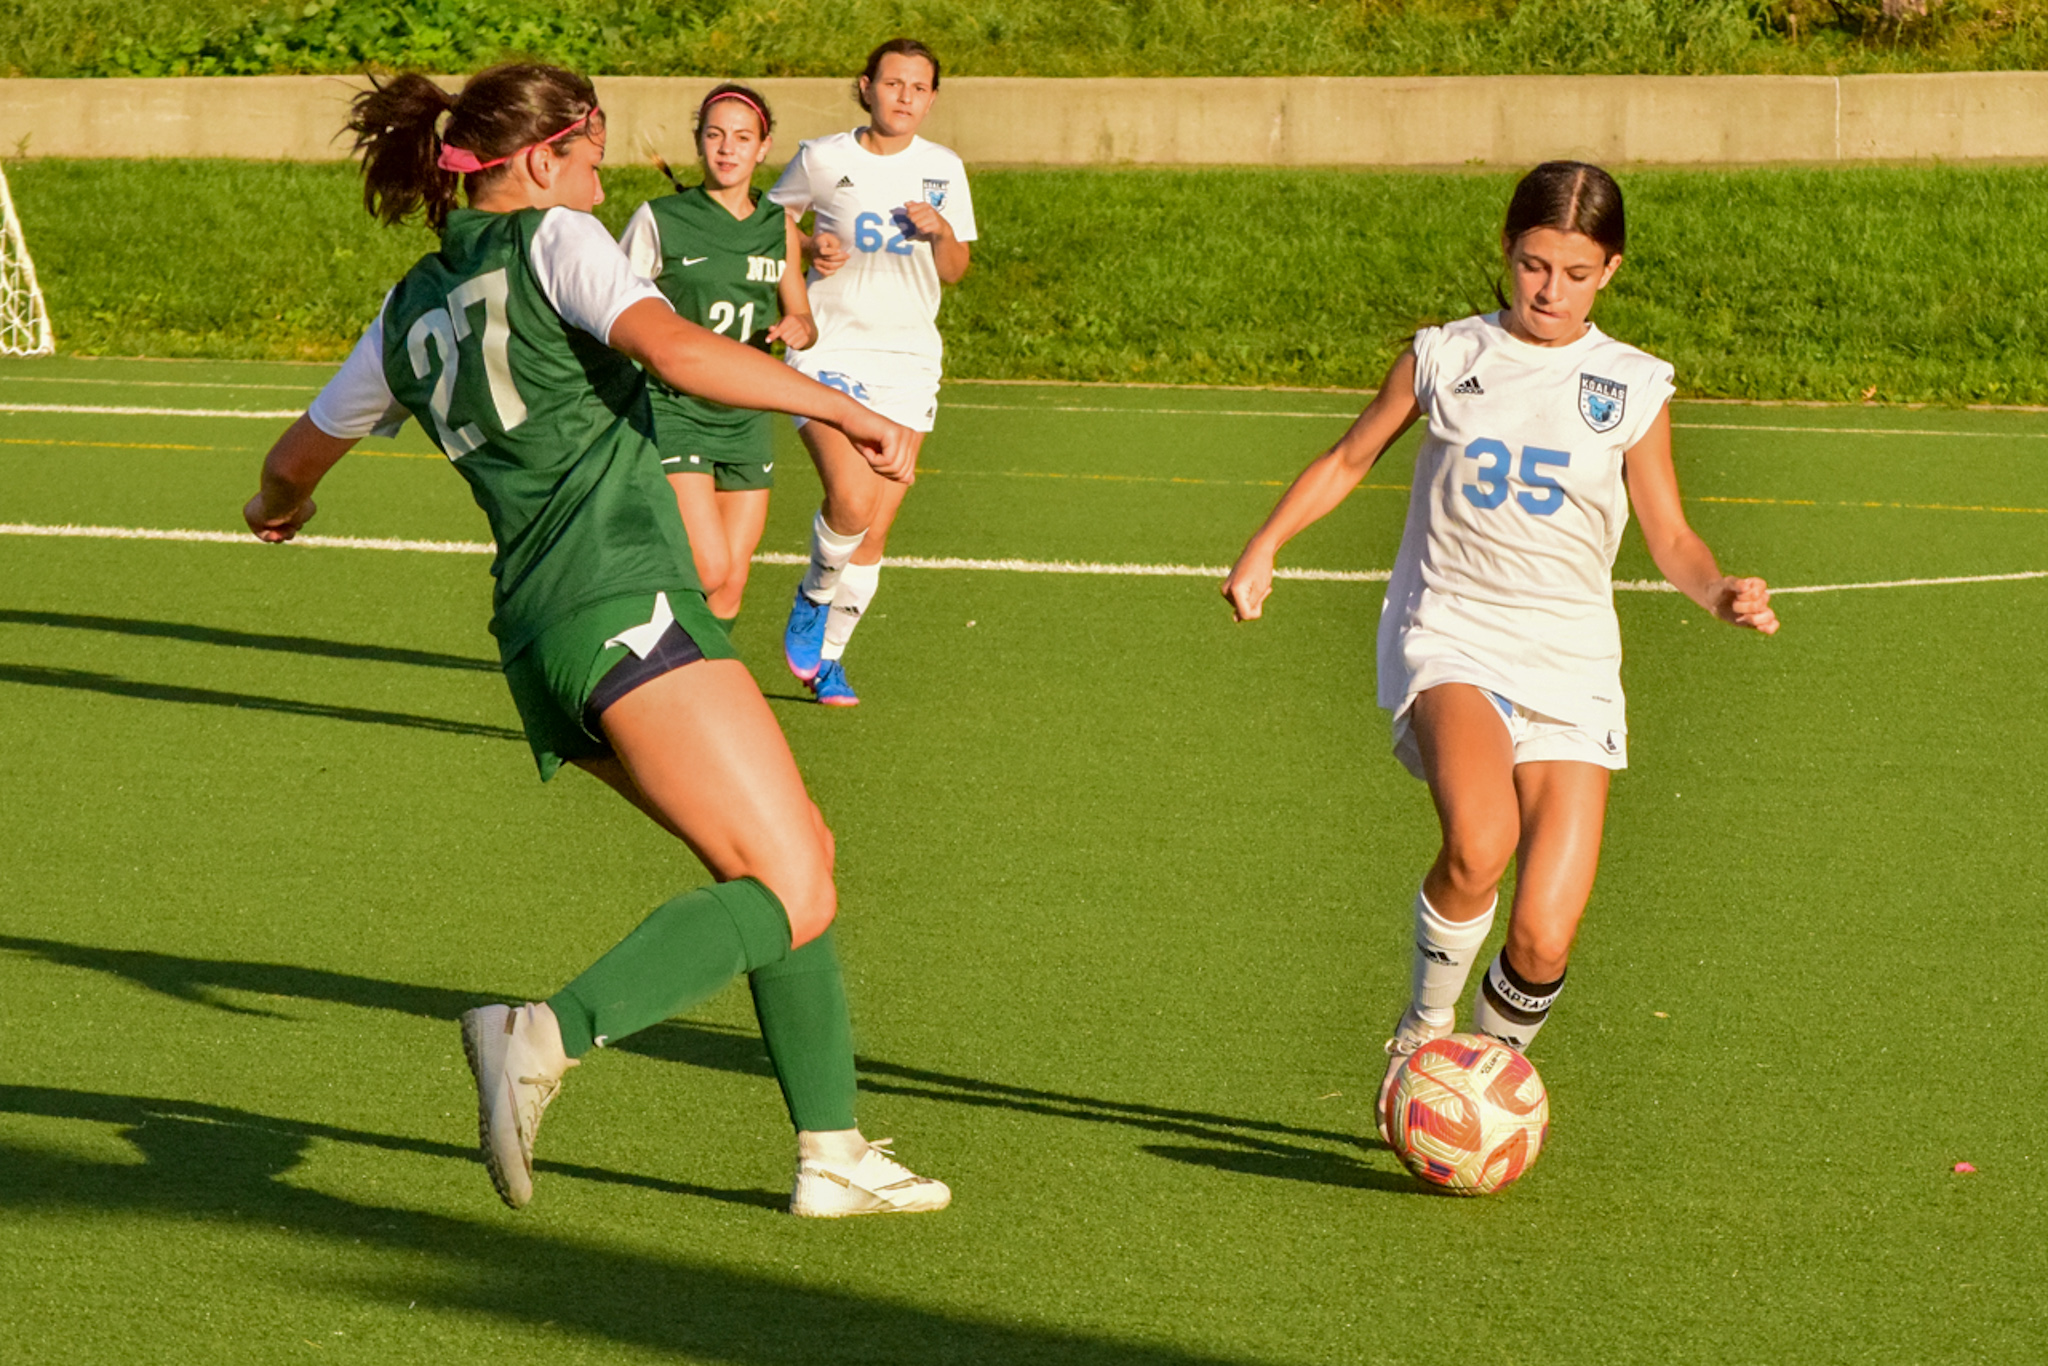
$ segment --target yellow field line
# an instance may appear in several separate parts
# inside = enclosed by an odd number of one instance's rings
[[[15,438],[0,438],[0,444],[45,447],[71,447],[117,449],[208,451],[222,449],[213,446],[165,443],[96,442]]]
[[[930,475],[977,475],[983,477],[1247,487],[1285,487],[1290,480],[1228,480],[1165,476],[1149,476],[1079,472],[1007,470],[999,471],[950,470],[924,466],[919,473]],[[2048,514],[2048,508],[1986,505],[1841,500],[1832,504],[1837,507],[1999,513]],[[1800,507],[1830,506],[1818,500],[1781,498],[1699,495],[1687,497],[1684,501],[1698,503]],[[1361,484],[1360,491],[1409,491],[1409,484]]]

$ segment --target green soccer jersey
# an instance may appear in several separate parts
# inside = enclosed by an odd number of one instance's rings
[[[674,495],[659,470],[646,377],[632,362],[593,335],[649,290],[594,219],[562,209],[497,214],[464,209],[451,213],[440,250],[421,259],[394,288],[381,315],[383,378],[396,402],[411,412],[469,483],[497,541],[493,629],[508,660],[542,629],[591,604],[640,593],[701,591]]]
[[[646,202],[633,216],[621,241],[629,256],[672,303],[679,315],[729,338],[767,351],[766,334],[780,318],[778,287],[787,260],[786,215],[780,207],[761,197],[750,216],[740,220],[699,186]],[[736,409],[678,392],[655,381],[655,400],[714,439],[722,432],[738,435],[759,416],[751,410]]]

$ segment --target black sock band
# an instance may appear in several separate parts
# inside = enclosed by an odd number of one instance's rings
[[[1482,991],[1487,1003],[1505,1019],[1524,1026],[1540,1026],[1561,991],[1565,978],[1564,973],[1550,983],[1532,983],[1513,968],[1504,949],[1494,959],[1482,981]]]

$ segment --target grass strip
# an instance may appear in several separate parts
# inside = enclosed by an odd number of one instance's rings
[[[532,56],[595,72],[650,75],[847,75],[882,37],[911,30],[933,44],[955,74],[1002,76],[1392,76],[1542,72],[1706,74],[2036,69],[2048,61],[2048,2],[2015,0],[1996,5],[1943,0],[1924,5],[1862,0],[1372,0],[1347,5],[1253,0],[1114,0],[1086,7],[1057,0],[1011,0],[999,6],[955,0],[688,0],[670,6],[639,0],[323,0],[285,5],[277,0],[17,0],[0,13],[0,74],[49,77],[347,73],[369,67],[469,70],[510,55]]]
[[[1512,175],[1232,169],[992,171],[974,177],[981,227],[974,271],[944,306],[949,372],[959,377],[1265,385],[1371,386],[1416,327],[1492,307],[1496,234]],[[1687,396],[1950,403],[2048,403],[2048,359],[2039,320],[2048,314],[2048,169],[1928,167],[1625,173],[1634,232],[1628,261],[1596,315],[1604,329],[1673,361]],[[335,360],[344,353],[386,289],[434,240],[423,229],[376,230],[363,215],[351,166],[200,161],[48,161],[17,162],[8,172],[64,350],[76,354]],[[612,169],[600,215],[614,227],[665,183],[639,166]]]

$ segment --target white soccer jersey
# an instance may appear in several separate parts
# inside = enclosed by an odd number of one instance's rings
[[[950,150],[916,136],[902,152],[884,157],[864,149],[853,131],[804,141],[768,197],[797,216],[815,209],[814,231],[831,232],[846,246],[851,259],[830,277],[812,271],[806,281],[820,336],[807,355],[837,357],[861,353],[882,353],[911,358],[910,368],[927,369],[935,380],[943,352],[936,321],[942,291],[930,243],[905,236],[911,226],[904,205],[919,200],[933,205],[963,243],[977,237],[964,163]]]
[[[1421,690],[1449,682],[1475,683],[1537,713],[1595,731],[1626,731],[1618,625],[1612,603],[1611,570],[1628,515],[1622,457],[1653,422],[1674,391],[1670,365],[1591,328],[1577,343],[1553,349],[1519,341],[1494,313],[1422,330],[1415,335],[1415,393],[1428,427],[1417,458],[1403,539],[1382,610],[1378,639],[1378,703],[1396,712]]]

